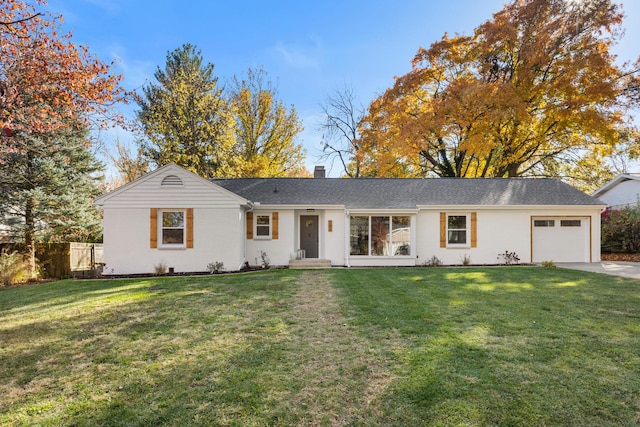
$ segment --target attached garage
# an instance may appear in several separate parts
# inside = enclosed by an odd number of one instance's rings
[[[589,217],[531,217],[532,234],[532,262],[548,261],[561,262],[591,262],[591,226]]]

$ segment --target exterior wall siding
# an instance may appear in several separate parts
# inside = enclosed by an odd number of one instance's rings
[[[640,203],[640,180],[627,180],[619,183],[597,198],[609,205],[614,209],[621,209],[627,206],[633,206]]]
[[[269,258],[271,265],[276,266],[288,265],[290,259],[295,250],[294,247],[294,211],[290,209],[286,210],[268,209],[253,209],[254,225],[256,216],[263,215],[269,215],[273,212],[278,212],[278,238],[260,238],[253,232],[253,239],[246,240],[246,256],[247,260],[251,266],[261,266],[261,259],[260,255],[261,251],[265,252]]]
[[[345,250],[345,224],[348,219],[345,215],[345,211],[341,209],[324,210],[321,225],[321,245],[320,258],[330,260],[332,266],[342,266],[346,265]],[[332,225],[331,231],[328,231],[328,226],[330,220]],[[324,227],[324,232],[322,231]]]
[[[226,270],[237,270],[243,264],[241,242],[238,237],[242,232],[241,216],[238,209],[229,209],[199,208],[194,209],[194,247],[190,249],[175,249],[149,248],[149,208],[104,208],[104,259],[105,265],[104,274],[154,273],[154,266],[164,263],[169,268],[173,268],[175,272],[205,272],[208,263],[217,261],[223,262]]]
[[[441,248],[439,244],[440,224],[439,212],[444,211],[448,214],[469,214],[472,210],[442,209],[435,211],[421,211],[417,217],[417,265],[424,265],[435,255],[445,265],[462,264],[463,257],[468,256],[472,264],[501,264],[505,261],[499,254],[509,251],[518,254],[521,263],[532,263],[532,217],[581,218],[587,217],[590,221],[584,221],[584,232],[589,234],[585,248],[574,254],[562,254],[564,258],[559,260],[559,252],[550,252],[545,259],[560,262],[570,261],[575,262],[594,262],[600,260],[600,210],[554,209],[480,209],[472,208],[477,214],[477,247],[472,248],[470,244],[465,247],[447,247]],[[557,239],[548,243],[549,247],[562,248],[564,244],[561,235],[549,235],[548,239]]]

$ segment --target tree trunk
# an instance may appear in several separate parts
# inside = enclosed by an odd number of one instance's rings
[[[35,277],[36,271],[36,258],[35,254],[36,250],[35,245],[35,221],[33,213],[34,206],[33,205],[33,201],[30,199],[26,201],[25,210],[24,241],[27,254],[29,260],[29,268],[31,277]]]

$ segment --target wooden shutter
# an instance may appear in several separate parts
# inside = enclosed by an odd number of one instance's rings
[[[158,208],[151,208],[150,211],[150,248],[157,248],[158,242],[157,243],[158,231],[158,222],[157,224]]]
[[[189,207],[186,211],[186,247],[189,248],[193,248],[193,213],[194,209]]]
[[[446,247],[446,213],[444,212],[440,212],[440,247],[442,248]]]
[[[279,231],[278,220],[278,212],[273,212],[272,215],[272,239],[277,240],[278,238]]]
[[[328,220],[328,232],[332,232],[333,230],[333,222],[332,220]]]
[[[471,243],[471,247],[473,248],[477,247],[477,213],[472,211],[471,216],[471,238],[470,236]]]
[[[252,240],[253,238],[253,212],[247,212],[246,215],[246,239],[248,240]]]

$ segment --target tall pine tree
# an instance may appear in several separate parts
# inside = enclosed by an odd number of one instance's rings
[[[143,88],[144,96],[138,100],[139,109],[137,116],[145,131],[145,139],[140,142],[143,155],[158,167],[173,162],[203,177],[225,176],[227,161],[232,156],[233,136],[233,119],[223,93],[214,74],[214,65],[210,63],[204,64],[200,51],[190,44],[186,44],[168,54],[164,70],[158,68],[154,75],[158,83],[151,83]]]

